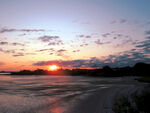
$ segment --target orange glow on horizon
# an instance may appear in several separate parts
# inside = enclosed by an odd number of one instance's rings
[[[51,65],[47,68],[51,71],[55,71],[59,69],[60,68],[56,65]]]

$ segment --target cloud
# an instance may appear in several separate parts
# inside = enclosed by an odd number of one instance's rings
[[[88,46],[88,44],[86,42],[85,44],[81,44],[80,47]]]
[[[89,35],[80,35],[77,37],[84,38],[93,38]]]
[[[44,35],[46,36],[42,36],[37,39],[43,42],[48,43],[48,45],[51,45],[49,46],[54,45],[52,46],[59,45],[63,45],[64,44],[62,40],[59,40],[60,37],[58,36],[50,36]]]
[[[44,32],[46,30],[42,29],[13,29],[15,28],[10,29],[6,28],[2,28],[1,30],[0,28],[0,33],[4,33],[13,32]]]
[[[63,45],[64,44],[62,40],[55,40],[55,42],[51,42],[47,44],[50,45],[54,45],[52,46],[57,45]]]
[[[27,53],[23,52],[26,50],[22,49],[20,49],[16,50],[18,49],[5,50],[2,48],[0,48],[0,52],[2,52],[6,54],[12,54],[13,57],[23,56],[28,55],[36,55],[36,53]],[[24,51],[22,52],[17,52],[18,50],[20,51]]]
[[[15,53],[15,50],[5,50],[1,48],[0,47],[0,52],[7,53]]]
[[[51,42],[49,41],[54,40],[60,38],[59,36],[49,36],[45,35],[38,38],[38,39],[42,41],[43,42]]]
[[[111,66],[112,67],[119,67],[132,66],[139,62],[141,62],[150,63],[150,58],[148,58],[148,56],[142,52],[136,50],[136,49],[132,49],[129,51],[127,51],[113,55],[110,55],[105,57],[101,59],[96,57],[92,57],[89,59],[85,59],[69,60],[59,60],[45,61],[41,61],[33,63],[34,66],[44,66],[49,65],[54,63],[66,68],[70,67],[77,68],[75,67],[80,68],[94,68],[103,67],[107,65]],[[66,51],[64,50],[59,50],[62,51]]]
[[[120,19],[120,23],[124,23],[128,21],[125,19]]]
[[[6,45],[19,46],[24,46],[26,45],[21,43],[15,42],[11,43],[7,42],[0,42],[0,45]]]
[[[56,51],[56,55],[59,56],[66,58],[68,57],[68,56],[64,54],[68,51],[64,49],[61,49]]]
[[[101,35],[104,37],[107,37],[111,35],[111,33],[106,33]]]
[[[145,38],[149,40],[150,38],[150,37],[149,35],[148,37]]]
[[[109,44],[111,42],[101,42],[100,38],[99,40],[98,38],[95,42],[95,44],[100,45]]]
[[[53,48],[49,48],[51,49],[41,49],[36,51],[36,52],[40,52],[49,51],[55,51],[55,49]]]
[[[0,45],[8,45],[8,42],[0,42]]]
[[[14,57],[18,57],[28,55],[36,55],[36,53],[27,53],[19,52],[12,55]]]
[[[120,19],[116,20],[113,20],[109,23],[111,24],[122,23],[126,23],[128,21],[125,19]]]
[[[65,61],[59,60],[54,60],[52,61],[43,61],[37,62],[32,65],[37,66],[42,66],[49,65],[54,63],[60,65],[60,66],[69,67],[81,67],[81,66],[86,64],[84,63],[88,60],[69,60]]]
[[[80,52],[80,50],[73,50],[72,52],[76,53],[74,52]]]
[[[57,50],[57,52],[64,52],[68,50],[63,49],[59,49],[61,50]]]
[[[147,39],[147,40],[140,42],[136,45],[137,48],[141,48],[145,53],[150,54],[150,39]]]
[[[24,53],[19,52],[19,53],[12,55],[15,57],[21,56],[25,56]]]
[[[26,45],[21,43],[15,42],[13,43],[11,43],[11,45],[16,46],[24,46]]]

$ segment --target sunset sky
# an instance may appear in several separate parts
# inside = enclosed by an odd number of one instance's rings
[[[56,64],[63,68],[93,68],[102,67],[106,65],[110,65],[112,67],[132,66],[138,62],[143,62],[150,63],[150,0],[0,0],[0,70],[11,71],[26,69],[34,70],[38,68],[47,69],[48,65],[52,64]]]

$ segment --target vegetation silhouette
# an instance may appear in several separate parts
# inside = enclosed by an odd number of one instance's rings
[[[41,69],[33,70],[35,71],[27,70],[22,70],[18,72],[11,72],[11,75],[64,75],[81,76],[95,76],[99,77],[102,76],[106,77],[121,76],[150,76],[150,64],[142,63],[143,62],[135,64],[133,67],[132,67],[112,68],[108,66],[104,66],[103,68],[95,69],[70,69],[72,70],[68,69],[61,69],[54,71],[50,71]]]
[[[117,100],[115,102],[113,106],[113,109],[111,109],[115,112],[113,113],[150,113],[150,106],[149,108],[150,102],[150,94],[149,87],[147,90],[147,88],[142,92],[141,93],[141,94],[136,95],[129,97],[124,97],[126,96],[121,97]]]

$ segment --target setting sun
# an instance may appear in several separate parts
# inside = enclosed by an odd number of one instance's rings
[[[58,68],[58,66],[54,65],[50,65],[49,68],[50,71],[56,71]]]

